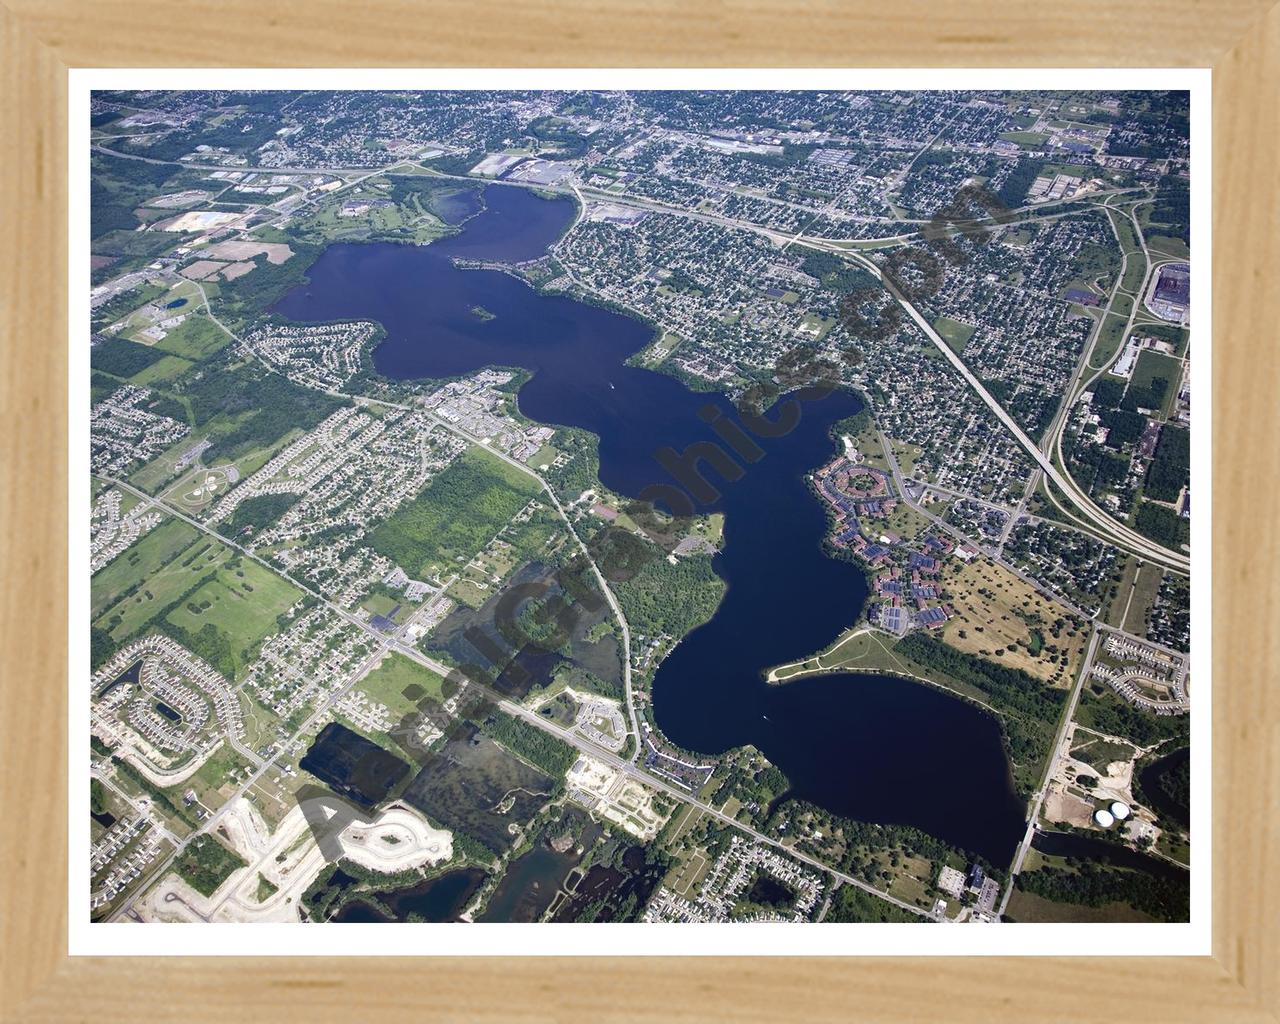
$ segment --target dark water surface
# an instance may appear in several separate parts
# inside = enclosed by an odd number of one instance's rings
[[[479,189],[462,187],[455,191],[447,191],[431,196],[429,202],[431,211],[447,224],[456,226],[477,213],[483,208]]]
[[[995,719],[936,689],[885,676],[846,673],[769,687],[763,670],[820,649],[856,620],[868,590],[860,568],[825,556],[821,545],[827,524],[822,507],[808,490],[804,478],[837,450],[828,433],[835,423],[861,409],[857,396],[839,391],[819,401],[794,398],[800,422],[784,437],[756,439],[765,454],[732,483],[701,466],[715,490],[697,511],[726,513],[725,549],[713,563],[729,589],[715,617],[684,640],[661,666],[653,685],[656,722],[676,744],[711,754],[753,743],[789,776],[793,794],[855,819],[913,825],[1001,864],[1008,861],[1023,829],[1023,808],[1013,788]],[[457,269],[449,256],[511,262],[534,257],[559,237],[576,213],[571,200],[542,200],[524,190],[492,186],[484,194],[486,210],[468,221],[462,233],[424,248],[382,244],[332,244],[310,270],[310,283],[287,294],[274,311],[296,320],[374,318],[388,334],[373,356],[378,371],[396,379],[455,376],[490,365],[521,366],[534,373],[518,394],[520,410],[532,420],[587,429],[600,437],[601,479],[607,487],[631,497],[674,479],[655,461],[655,451],[716,440],[708,421],[741,419],[724,396],[695,393],[668,375],[624,365],[624,360],[651,341],[652,328],[635,319],[568,298],[541,294],[502,271]],[[483,321],[470,312],[475,305],[495,314]]]
[[[480,922],[536,922],[552,902],[560,884],[580,858],[571,853],[560,854],[546,846],[540,845],[512,862],[507,872],[487,903],[484,913],[476,919]]]
[[[1158,814],[1169,817],[1178,826],[1184,829],[1190,829],[1190,808],[1188,803],[1171,795],[1162,785],[1165,774],[1181,773],[1185,779],[1190,755],[1190,747],[1184,747],[1158,759],[1141,770],[1138,778],[1144,798]]]
[[[427,923],[454,922],[485,879],[485,872],[477,868],[465,868],[449,872],[405,889],[381,892],[376,895],[393,910],[395,916],[390,918],[370,904],[361,900],[355,900],[345,905],[330,921],[341,923],[377,923],[391,921],[407,921],[411,914]]]
[[[1037,831],[1033,837],[1032,848],[1049,855],[1110,863],[1114,866],[1144,871],[1157,876],[1180,880],[1189,879],[1189,873],[1186,869],[1163,858],[1132,849],[1119,843],[1087,835],[1049,831]]]

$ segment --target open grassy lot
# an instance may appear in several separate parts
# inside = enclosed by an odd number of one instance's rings
[[[225,347],[230,341],[230,336],[203,314],[195,313],[185,319],[182,324],[167,333],[163,339],[156,343],[155,347],[162,350],[185,359],[198,360],[208,357]]]
[[[640,358],[645,366],[657,366],[669,357],[682,342],[683,338],[673,333],[665,331]]]
[[[369,534],[369,545],[417,578],[425,578],[446,569],[457,569],[476,555],[541,490],[535,480],[480,448],[471,448],[436,477],[414,499],[403,504],[398,511]]]
[[[493,565],[496,573],[500,568],[504,575],[510,570],[501,566],[508,564],[510,568],[535,559],[545,559],[565,542],[567,535],[554,513],[547,508],[543,508],[526,522],[514,524],[505,530],[499,543],[486,550],[483,557],[486,566]]]
[[[372,699],[385,705],[397,716],[413,712],[424,695],[437,701],[443,700],[444,679],[435,672],[400,654],[392,652],[383,657],[379,665],[361,680],[359,688]],[[418,687],[423,691],[423,695],[415,698],[405,697],[404,692],[408,687]]]
[[[1125,554],[1121,556],[1123,567],[1114,596],[1108,601],[1100,620],[1104,623],[1118,628],[1122,627],[1128,598],[1133,585],[1139,562],[1137,557]]]
[[[276,738],[276,731],[280,722],[279,717],[259,703],[243,690],[238,692],[242,715],[245,726],[245,744],[256,751]]]
[[[1049,138],[1048,134],[1026,131],[1012,131],[1000,134],[1000,139],[1014,143],[1025,148],[1035,149],[1041,147]]]
[[[1139,387],[1148,387],[1153,379],[1162,378],[1168,382],[1165,394],[1167,407],[1176,395],[1182,369],[1180,359],[1148,349],[1142,351],[1135,366],[1131,380],[1131,385]]]
[[[873,671],[886,670],[905,671],[905,667],[892,656],[894,640],[890,637],[862,626],[846,632],[824,651],[803,661],[790,664],[774,670],[773,679],[779,682],[820,671],[854,670]]]
[[[1096,370],[1107,366],[1118,354],[1124,338],[1125,318],[1112,313],[1107,315],[1099,331],[1096,343],[1090,357],[1088,370]]]
[[[198,466],[180,478],[162,494],[162,500],[190,515],[209,506],[229,489],[225,471]]]
[[[180,520],[170,518],[146,534],[94,576],[91,587],[91,613],[96,617],[127,590],[149,577],[191,544],[197,538],[197,530]]]
[[[152,495],[156,494],[174,475],[174,465],[183,454],[203,439],[207,432],[200,432],[186,435],[154,459],[141,467],[128,477],[129,482],[134,486]]]
[[[402,623],[407,616],[408,610],[403,602],[397,600],[387,594],[374,592],[367,597],[361,602],[361,607],[366,609],[373,615],[380,615]]]
[[[670,837],[666,845],[673,855],[674,861],[662,884],[682,896],[693,897],[716,859],[704,847],[693,845],[694,831],[704,813],[692,806],[684,810],[677,812],[672,821],[677,823],[675,828],[670,828]],[[681,842],[681,837],[687,834],[689,838]]]
[[[527,460],[526,464],[535,469],[547,469],[559,454],[558,450],[551,445],[544,445]]]
[[[290,430],[274,441],[246,452],[233,461],[217,455],[212,461],[214,465],[231,464],[236,465],[242,480],[250,476],[263,466],[278,452],[304,433],[302,429],[296,428]]]
[[[944,564],[942,582],[954,614],[943,629],[943,639],[954,648],[1027,673],[1054,686],[1066,686],[1075,678],[1089,631],[1027,583],[1002,566],[983,557],[966,564],[955,558]]]
[[[472,609],[478,609],[493,596],[493,589],[489,584],[478,581],[470,577],[459,577],[446,591],[449,597]]]
[[[211,811],[215,811],[236,793],[240,786],[251,774],[249,763],[227,743],[223,741],[193,775],[182,787],[183,793],[188,788],[194,790],[200,803]]]
[[[131,382],[144,386],[152,385],[172,380],[180,376],[189,370],[194,363],[188,360],[175,355],[167,354],[130,378]]]
[[[950,318],[943,316],[934,321],[933,328],[946,342],[950,348],[958,354],[962,351],[977,328]]]
[[[934,529],[934,523],[918,512],[908,506],[905,502],[901,502],[889,515],[881,519],[869,519],[868,525],[877,530],[887,530],[896,534],[908,541],[914,540]]]
[[[307,240],[340,241],[353,241],[371,238],[398,238],[418,244],[424,244],[450,233],[452,229],[423,206],[419,196],[410,196],[398,204],[389,200],[388,193],[372,185],[366,185],[354,191],[346,192],[320,207],[317,213],[300,226]],[[358,212],[353,204],[363,200],[369,201],[372,205]]]
[[[1136,298],[1147,271],[1147,262],[1141,252],[1132,252],[1127,253],[1125,272],[1120,283],[1120,290]]]
[[[111,633],[117,643],[124,643],[160,611],[198,583],[203,576],[218,569],[228,560],[229,550],[208,538],[198,537],[195,541],[172,558],[137,578],[138,587],[108,607],[95,624]]]
[[[1109,212],[1108,215],[1112,222],[1123,252],[1130,255],[1137,254],[1138,262],[1145,264],[1145,261],[1141,254],[1141,248],[1131,221],[1115,212]],[[1132,257],[1129,262],[1131,267],[1135,261]]]
[[[1122,588],[1118,598],[1127,602],[1127,609],[1120,626],[1126,631],[1140,635],[1145,635],[1147,618],[1154,602],[1164,573],[1158,566],[1144,565],[1135,572],[1131,597]]]
[[[218,567],[214,578],[205,582],[187,597],[186,601],[167,615],[167,621],[193,634],[210,624],[228,635],[231,641],[232,656],[237,670],[244,667],[244,651],[254,647],[263,637],[276,630],[276,618],[302,597],[302,592],[287,581],[255,563],[233,555],[229,550],[218,545],[225,560]]]
[[[1152,250],[1182,260],[1190,260],[1190,251],[1185,241],[1179,238],[1157,234],[1153,235],[1148,233],[1147,237],[1148,247]]]
[[[1133,308],[1135,298],[1129,294],[1124,292],[1117,292],[1111,305],[1111,314],[1119,317],[1127,321]]]
[[[916,462],[923,450],[918,446],[906,443],[890,438],[889,442],[892,451],[899,464],[903,477],[910,477],[914,475]]]

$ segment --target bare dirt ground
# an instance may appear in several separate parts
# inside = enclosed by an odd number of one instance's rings
[[[199,260],[180,271],[183,276],[193,280],[202,280],[215,273],[227,264],[211,260]]]
[[[293,807],[273,834],[253,805],[241,797],[231,804],[218,829],[248,864],[235,872],[209,897],[202,896],[171,871],[138,902],[134,909],[143,921],[298,922],[298,900],[327,864],[302,807]],[[390,806],[371,822],[352,822],[338,836],[344,858],[379,872],[389,874],[448,861],[453,856],[452,833],[432,827],[417,811],[399,804]],[[309,802],[308,811],[331,816],[332,809],[322,800]],[[264,879],[276,889],[259,902],[260,879]]]
[[[265,255],[270,263],[277,265],[283,264],[294,255],[289,245],[282,243],[272,243],[242,240],[228,240],[209,246],[208,253],[213,257],[235,261],[243,261],[259,254]]]

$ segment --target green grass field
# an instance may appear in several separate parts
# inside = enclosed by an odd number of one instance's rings
[[[404,696],[404,691],[411,686],[420,687],[425,694],[438,701],[442,699],[443,677],[403,655],[393,652],[383,658],[381,663],[360,682],[359,688],[371,698],[387,706],[397,716],[413,712],[417,707],[418,701]]]
[[[1124,253],[1132,255],[1137,254],[1139,263],[1146,263],[1141,254],[1141,247],[1132,223],[1128,218],[1114,213],[1111,218]],[[1135,261],[1130,258],[1130,266]]]
[[[1040,148],[1049,138],[1048,134],[1025,131],[1012,131],[1000,134],[1000,139],[1018,144],[1020,146],[1033,149]]]
[[[1125,319],[1113,314],[1107,316],[1101,328],[1094,348],[1089,360],[1089,367],[1095,370],[1105,367],[1112,361],[1119,351],[1124,337]]]
[[[1158,567],[1151,565],[1143,565],[1136,575],[1132,596],[1132,601],[1128,602],[1128,613],[1125,617],[1121,627],[1126,631],[1139,635],[1145,635],[1147,617],[1156,598],[1163,573]],[[1120,595],[1128,601],[1128,595]]]
[[[958,354],[962,352],[968,341],[975,332],[976,328],[944,316],[937,318],[933,325],[934,329],[944,340],[952,350]]]
[[[129,482],[134,486],[150,494],[156,494],[160,488],[174,476],[173,466],[180,456],[195,445],[207,435],[208,431],[200,431],[183,437],[150,462],[145,464],[128,477]]]
[[[193,789],[201,803],[211,810],[215,810],[234,794],[249,774],[249,763],[224,741],[207,759],[183,787]]]
[[[1138,291],[1141,287],[1147,270],[1146,258],[1139,252],[1130,252],[1127,256],[1127,261],[1124,274],[1120,286],[1122,290],[1136,297]]]
[[[1126,321],[1132,311],[1135,300],[1131,295],[1123,292],[1118,292],[1115,296],[1110,308],[1111,315],[1120,317]]]
[[[1153,378],[1162,377],[1169,381],[1170,387],[1174,387],[1180,378],[1181,368],[1180,361],[1175,358],[1149,349],[1141,351],[1130,382],[1137,386],[1148,387]]]
[[[310,235],[328,241],[357,240],[370,237],[391,236],[405,237],[417,244],[424,244],[450,233],[451,229],[428,210],[424,210],[413,196],[405,204],[375,207],[353,216],[342,216],[339,211],[346,202],[360,198],[379,199],[380,193],[363,196],[347,192],[339,200],[325,206],[302,227]]]
[[[1190,259],[1190,249],[1182,239],[1169,236],[1148,234],[1147,240],[1149,249],[1179,259],[1186,260]]]
[[[554,460],[559,454],[558,450],[551,445],[544,445],[527,460],[527,465],[535,469],[540,469],[544,467],[549,467]]]
[[[159,567],[138,565],[139,574],[133,578],[140,583],[135,592],[113,603],[99,617],[95,624],[109,631],[118,643],[124,643],[158,612],[196,584],[201,577],[218,568],[228,559],[229,551],[219,543],[206,538],[200,538]]]
[[[131,382],[139,385],[146,386],[175,379],[183,374],[194,365],[191,361],[172,354],[167,354],[157,361],[131,377]]]
[[[180,520],[170,518],[145,535],[93,577],[91,588],[91,614],[96,617],[130,587],[148,577],[194,541],[197,535],[195,529]]]
[[[203,584],[181,605],[168,614],[167,621],[194,634],[210,622],[231,637],[233,651],[250,647],[276,629],[276,619],[302,596],[302,592],[287,581],[255,563],[236,556],[226,548],[218,545],[226,560],[217,570],[216,578]]]
[[[926,667],[895,651],[895,640],[888,635],[858,627],[842,636],[824,652],[801,663],[794,663],[777,672],[776,681],[780,683],[815,672],[846,671],[874,673],[879,672],[898,673],[930,679],[952,690],[985,702],[985,695],[980,691],[940,672]]]
[[[1121,573],[1115,596],[1109,600],[1102,616],[1102,621],[1109,625],[1119,628],[1122,626],[1126,604],[1137,572],[1138,562],[1137,558],[1128,554],[1120,556],[1123,560],[1123,569]]]
[[[220,350],[230,342],[230,336],[211,321],[208,317],[201,314],[192,314],[180,325],[167,333],[164,339],[157,343],[155,347],[185,359],[198,360],[204,359]]]

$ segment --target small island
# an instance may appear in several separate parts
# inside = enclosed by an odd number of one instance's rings
[[[470,313],[478,319],[482,321],[488,321],[494,319],[496,315],[479,305],[475,305],[470,308]]]

